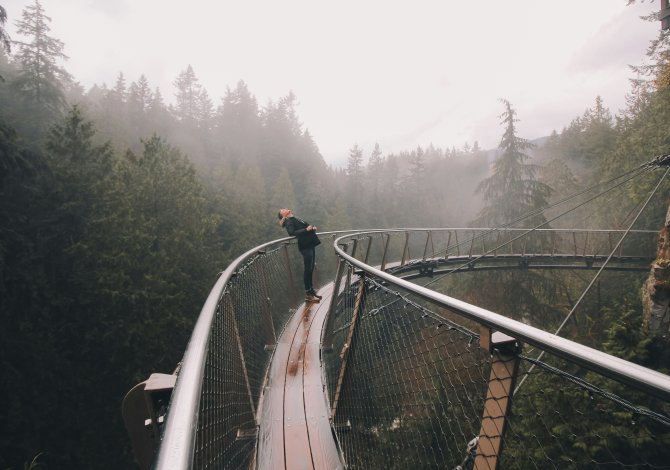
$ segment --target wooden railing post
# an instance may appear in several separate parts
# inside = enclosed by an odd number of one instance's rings
[[[519,364],[520,345],[515,339],[500,332],[491,333],[489,328],[483,326],[480,336],[480,343],[481,347],[491,352],[491,368],[486,399],[474,464],[474,470],[496,470],[502,450],[503,439],[507,416],[511,406],[511,402]]]

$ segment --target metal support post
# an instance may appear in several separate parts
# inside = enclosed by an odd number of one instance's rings
[[[423,257],[423,261],[426,261],[427,257],[428,249],[429,245],[431,246],[432,258],[434,257],[434,248],[432,238],[432,232],[428,231],[425,245]]]
[[[372,236],[368,236],[367,239],[368,239],[368,243],[366,249],[364,261],[365,264],[368,264],[369,256],[371,249],[373,238]]]
[[[262,310],[268,324],[268,329],[272,338],[272,344],[276,344],[276,334],[273,321],[272,310],[267,285],[265,270],[260,262],[256,262],[255,265],[256,272],[259,278]]]
[[[451,231],[448,231],[448,235],[447,246],[445,252],[444,261],[448,260],[449,256],[449,252],[450,244],[452,233]]]
[[[341,281],[346,264],[343,259],[339,258],[339,261],[336,274],[335,282],[333,287],[328,314],[329,320],[334,314],[334,310],[337,300],[339,296],[339,290]],[[345,253],[347,249],[347,245],[343,245],[343,250]]]
[[[349,356],[356,332],[356,328],[362,307],[365,290],[365,278],[361,275],[359,282],[360,283],[355,302],[350,326],[348,332],[347,337],[340,354],[341,364],[335,393],[331,410],[331,418],[334,422],[335,419],[343,384],[345,377]]]
[[[381,270],[384,271],[386,266],[386,258],[387,256],[390,239],[390,234],[384,234],[385,237],[386,235],[386,240],[384,246],[382,259],[381,266]]]
[[[585,256],[587,250],[587,247],[589,239],[589,233],[591,233],[587,231],[586,234],[585,238],[583,251],[582,256],[586,257]]]
[[[256,422],[256,415],[254,402],[249,380],[248,375],[245,358],[238,327],[232,300],[229,294],[224,294],[225,302],[224,309],[230,316],[230,320],[233,325],[234,332],[239,355],[240,357],[242,370],[245,382],[252,413]]]
[[[290,257],[288,253],[288,243],[285,243],[283,247],[284,254],[285,260],[285,264],[288,274],[289,292],[291,304],[294,308],[297,304],[297,293],[294,281],[294,278],[291,267],[291,262]]]
[[[404,266],[406,262],[409,258],[409,232],[405,232],[405,241],[403,249],[402,259],[401,262],[401,266]]]

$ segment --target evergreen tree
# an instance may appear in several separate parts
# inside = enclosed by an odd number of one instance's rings
[[[202,92],[202,87],[199,83],[197,78],[191,65],[188,65],[187,69],[181,72],[174,83],[177,89],[176,98],[175,114],[178,120],[187,125],[196,125],[200,107],[199,103]]]
[[[229,87],[216,113],[216,136],[218,144],[223,150],[223,156],[233,162],[254,161],[258,160],[261,126],[258,106],[255,98],[249,91],[245,83],[241,80],[232,91]]]
[[[288,172],[284,167],[279,173],[277,178],[275,179],[269,206],[266,213],[269,221],[274,216],[275,218],[279,209],[284,208],[290,208],[298,211],[293,186]],[[306,214],[305,217],[309,217]]]
[[[378,143],[376,143],[369,158],[365,176],[368,196],[366,202],[366,212],[368,216],[370,227],[379,227],[383,226],[384,217],[381,198],[381,194],[382,174],[384,163],[382,156],[382,152]]]
[[[10,37],[5,28],[5,26],[7,19],[7,15],[6,11],[4,7],[0,6],[0,45],[8,54],[11,50],[11,41]]]
[[[362,177],[363,163],[363,154],[362,149],[359,148],[358,144],[354,144],[354,146],[350,149],[347,164],[346,175],[353,181],[360,183],[360,178]]]
[[[7,17],[6,11],[1,5],[0,7],[0,55],[4,56],[5,51],[8,55],[11,51],[11,41],[10,37],[5,28]],[[4,82],[5,79],[3,77],[0,73],[0,82]]]
[[[47,16],[39,0],[35,0],[34,4],[27,6],[22,13],[22,19],[17,22],[17,33],[27,37],[27,41],[15,41],[19,49],[15,59],[20,63],[20,76],[14,81],[13,86],[23,99],[25,105],[28,109],[29,119],[34,118],[46,112],[49,119],[55,119],[60,115],[65,106],[64,83],[71,80],[71,75],[58,63],[68,58],[64,53],[64,46],[63,42],[49,35],[51,18]],[[37,121],[44,122],[44,118]]]
[[[486,205],[480,213],[477,223],[494,227],[507,224],[531,212],[546,206],[551,190],[547,185],[538,181],[536,175],[539,169],[536,165],[526,163],[529,157],[524,151],[532,148],[532,144],[526,140],[517,136],[516,131],[516,112],[508,101],[502,99],[505,109],[501,116],[501,123],[506,127],[499,145],[500,155],[493,165],[493,174],[478,185],[477,191],[483,194]],[[523,222],[526,227],[538,225],[546,220],[541,213]]]

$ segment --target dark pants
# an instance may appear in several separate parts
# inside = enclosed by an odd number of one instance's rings
[[[315,248],[311,247],[299,251],[303,257],[304,265],[304,283],[305,291],[309,291],[313,289],[312,278],[313,272],[315,265]]]

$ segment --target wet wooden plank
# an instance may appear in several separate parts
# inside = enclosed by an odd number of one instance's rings
[[[343,467],[331,429],[329,415],[329,409],[324,386],[320,350],[321,332],[326,320],[333,288],[332,284],[327,288],[321,289],[320,294],[323,298],[314,315],[305,350],[303,374],[304,390],[304,396],[307,424],[314,465],[314,469],[342,469]]]
[[[259,469],[267,470],[285,469],[285,462],[284,423],[285,419],[284,404],[286,373],[289,366],[289,357],[296,330],[301,324],[301,317],[297,312],[290,320],[277,342],[268,374],[266,385],[264,389],[258,417],[259,431],[257,454],[257,464]]]
[[[307,303],[299,311],[300,322],[295,331],[291,347],[286,373],[284,399],[284,440],[286,465],[287,469],[308,470],[314,468],[312,464],[312,455],[306,421],[303,385],[304,356],[306,342],[313,317],[312,313],[315,309],[315,304]]]
[[[268,380],[263,392],[262,402],[259,408],[259,434],[256,460],[260,469],[284,469],[284,411],[283,407],[284,401],[285,372],[287,367],[290,348],[290,343],[278,343],[275,348],[273,358],[268,375]]]
[[[320,336],[326,317],[332,290],[332,284],[327,288],[321,289],[320,293],[324,298],[321,303],[301,305],[278,340],[268,374],[268,379],[258,411],[260,424],[257,457],[258,469],[343,469],[329,422],[329,410],[324,390],[320,356]]]

